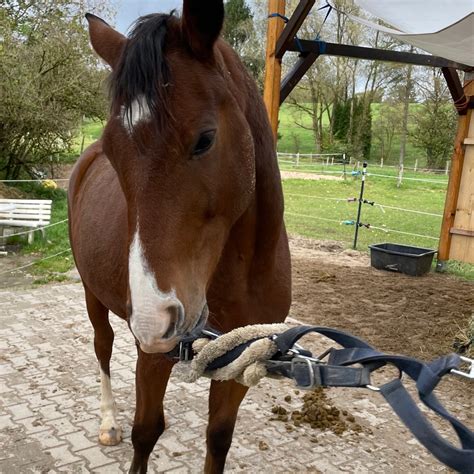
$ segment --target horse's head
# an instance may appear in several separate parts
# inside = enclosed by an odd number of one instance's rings
[[[172,15],[149,15],[138,20],[127,39],[97,17],[88,14],[91,42],[96,52],[112,67],[111,86],[111,115],[102,136],[103,149],[115,170],[127,202],[129,255],[128,262],[128,316],[131,329],[144,352],[166,352],[172,349],[181,337],[204,324],[208,315],[206,292],[232,227],[250,205],[255,187],[254,145],[252,135],[238,99],[235,84],[231,87],[232,77],[217,43],[223,20],[223,0],[184,0],[182,18]]]

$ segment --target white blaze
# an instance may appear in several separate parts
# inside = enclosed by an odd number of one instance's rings
[[[122,123],[125,128],[132,134],[133,129],[139,122],[149,120],[151,117],[151,112],[146,101],[144,96],[139,96],[131,102],[130,108],[126,108],[122,105],[121,115]]]
[[[130,248],[129,257],[129,284],[131,296],[132,313],[130,325],[133,333],[140,343],[150,346],[166,332],[170,324],[170,315],[167,309],[171,305],[180,303],[176,296],[174,289],[167,293],[160,291],[155,278],[148,265],[144,256],[139,234],[138,225]]]

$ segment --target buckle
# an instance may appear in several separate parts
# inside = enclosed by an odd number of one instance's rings
[[[187,362],[193,359],[193,357],[192,340],[183,340],[179,342],[178,349],[178,355],[179,361],[182,361]]]
[[[295,355],[291,360],[291,374],[293,379],[296,383],[297,388],[305,390],[310,390],[314,388],[315,382],[315,376],[312,364],[311,358]],[[306,365],[308,369],[309,381],[308,385],[301,385],[297,379],[294,374],[295,372],[295,367],[298,363],[302,363]]]
[[[468,364],[468,369],[467,367],[465,372],[464,370],[451,369],[450,373],[457,375],[461,377],[467,378],[471,380],[474,380],[474,359],[471,359],[464,356],[459,356],[462,362],[464,362]]]

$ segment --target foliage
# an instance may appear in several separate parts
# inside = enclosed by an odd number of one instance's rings
[[[334,137],[343,140],[347,139],[350,127],[350,122],[351,106],[350,101],[337,101],[334,107],[333,129],[333,133]]]
[[[248,26],[252,21],[252,15],[250,9],[244,0],[228,0],[225,4],[225,20],[223,28],[222,35],[226,40],[234,49],[238,50],[240,46],[244,44],[249,38],[249,31]]]
[[[365,160],[370,158],[372,134],[372,114],[370,108],[370,103],[368,106],[362,98],[356,96],[349,100],[336,102],[333,114],[333,133],[334,137],[347,143],[351,154],[358,158],[363,157]]]
[[[3,33],[0,45],[2,56],[0,67],[0,175],[8,179],[17,179],[24,174],[36,178],[40,168],[70,149],[74,138],[74,132],[83,116],[104,118],[106,111],[106,103],[102,88],[102,82],[106,72],[98,63],[90,51],[88,34],[84,24],[84,13],[87,7],[92,7],[83,0],[44,0],[40,2],[21,1],[9,1],[1,10],[0,25]],[[104,10],[97,5],[94,10]]]
[[[252,12],[245,0],[228,0],[225,4],[225,20],[223,28],[222,35],[226,41],[230,44],[239,55],[242,61],[248,70],[257,81],[261,83],[263,71],[265,66],[263,52],[258,46],[256,39]]]
[[[401,115],[402,111],[400,106],[401,105],[391,101],[387,101],[386,103],[380,104],[378,118],[373,121],[372,137],[374,142],[378,147],[380,157],[385,163],[389,162],[393,154],[396,135],[400,134]]]
[[[425,99],[423,104],[414,116],[415,123],[415,127],[412,132],[412,136],[416,144],[426,151],[427,167],[443,169],[453,147],[457,119],[454,107],[447,105],[449,100],[447,88],[442,77],[438,72],[434,71],[429,80],[428,86],[424,88],[424,95]]]

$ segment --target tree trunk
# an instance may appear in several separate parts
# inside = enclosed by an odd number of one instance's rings
[[[408,118],[411,95],[412,87],[413,89],[412,76],[413,66],[408,64],[407,69],[407,77],[404,89],[402,98],[403,102],[403,108],[401,128],[400,146],[399,165],[400,169],[404,164],[406,150],[406,146],[408,131]],[[410,49],[410,53],[413,53],[414,49],[412,46]],[[400,183],[396,186],[399,187]]]

